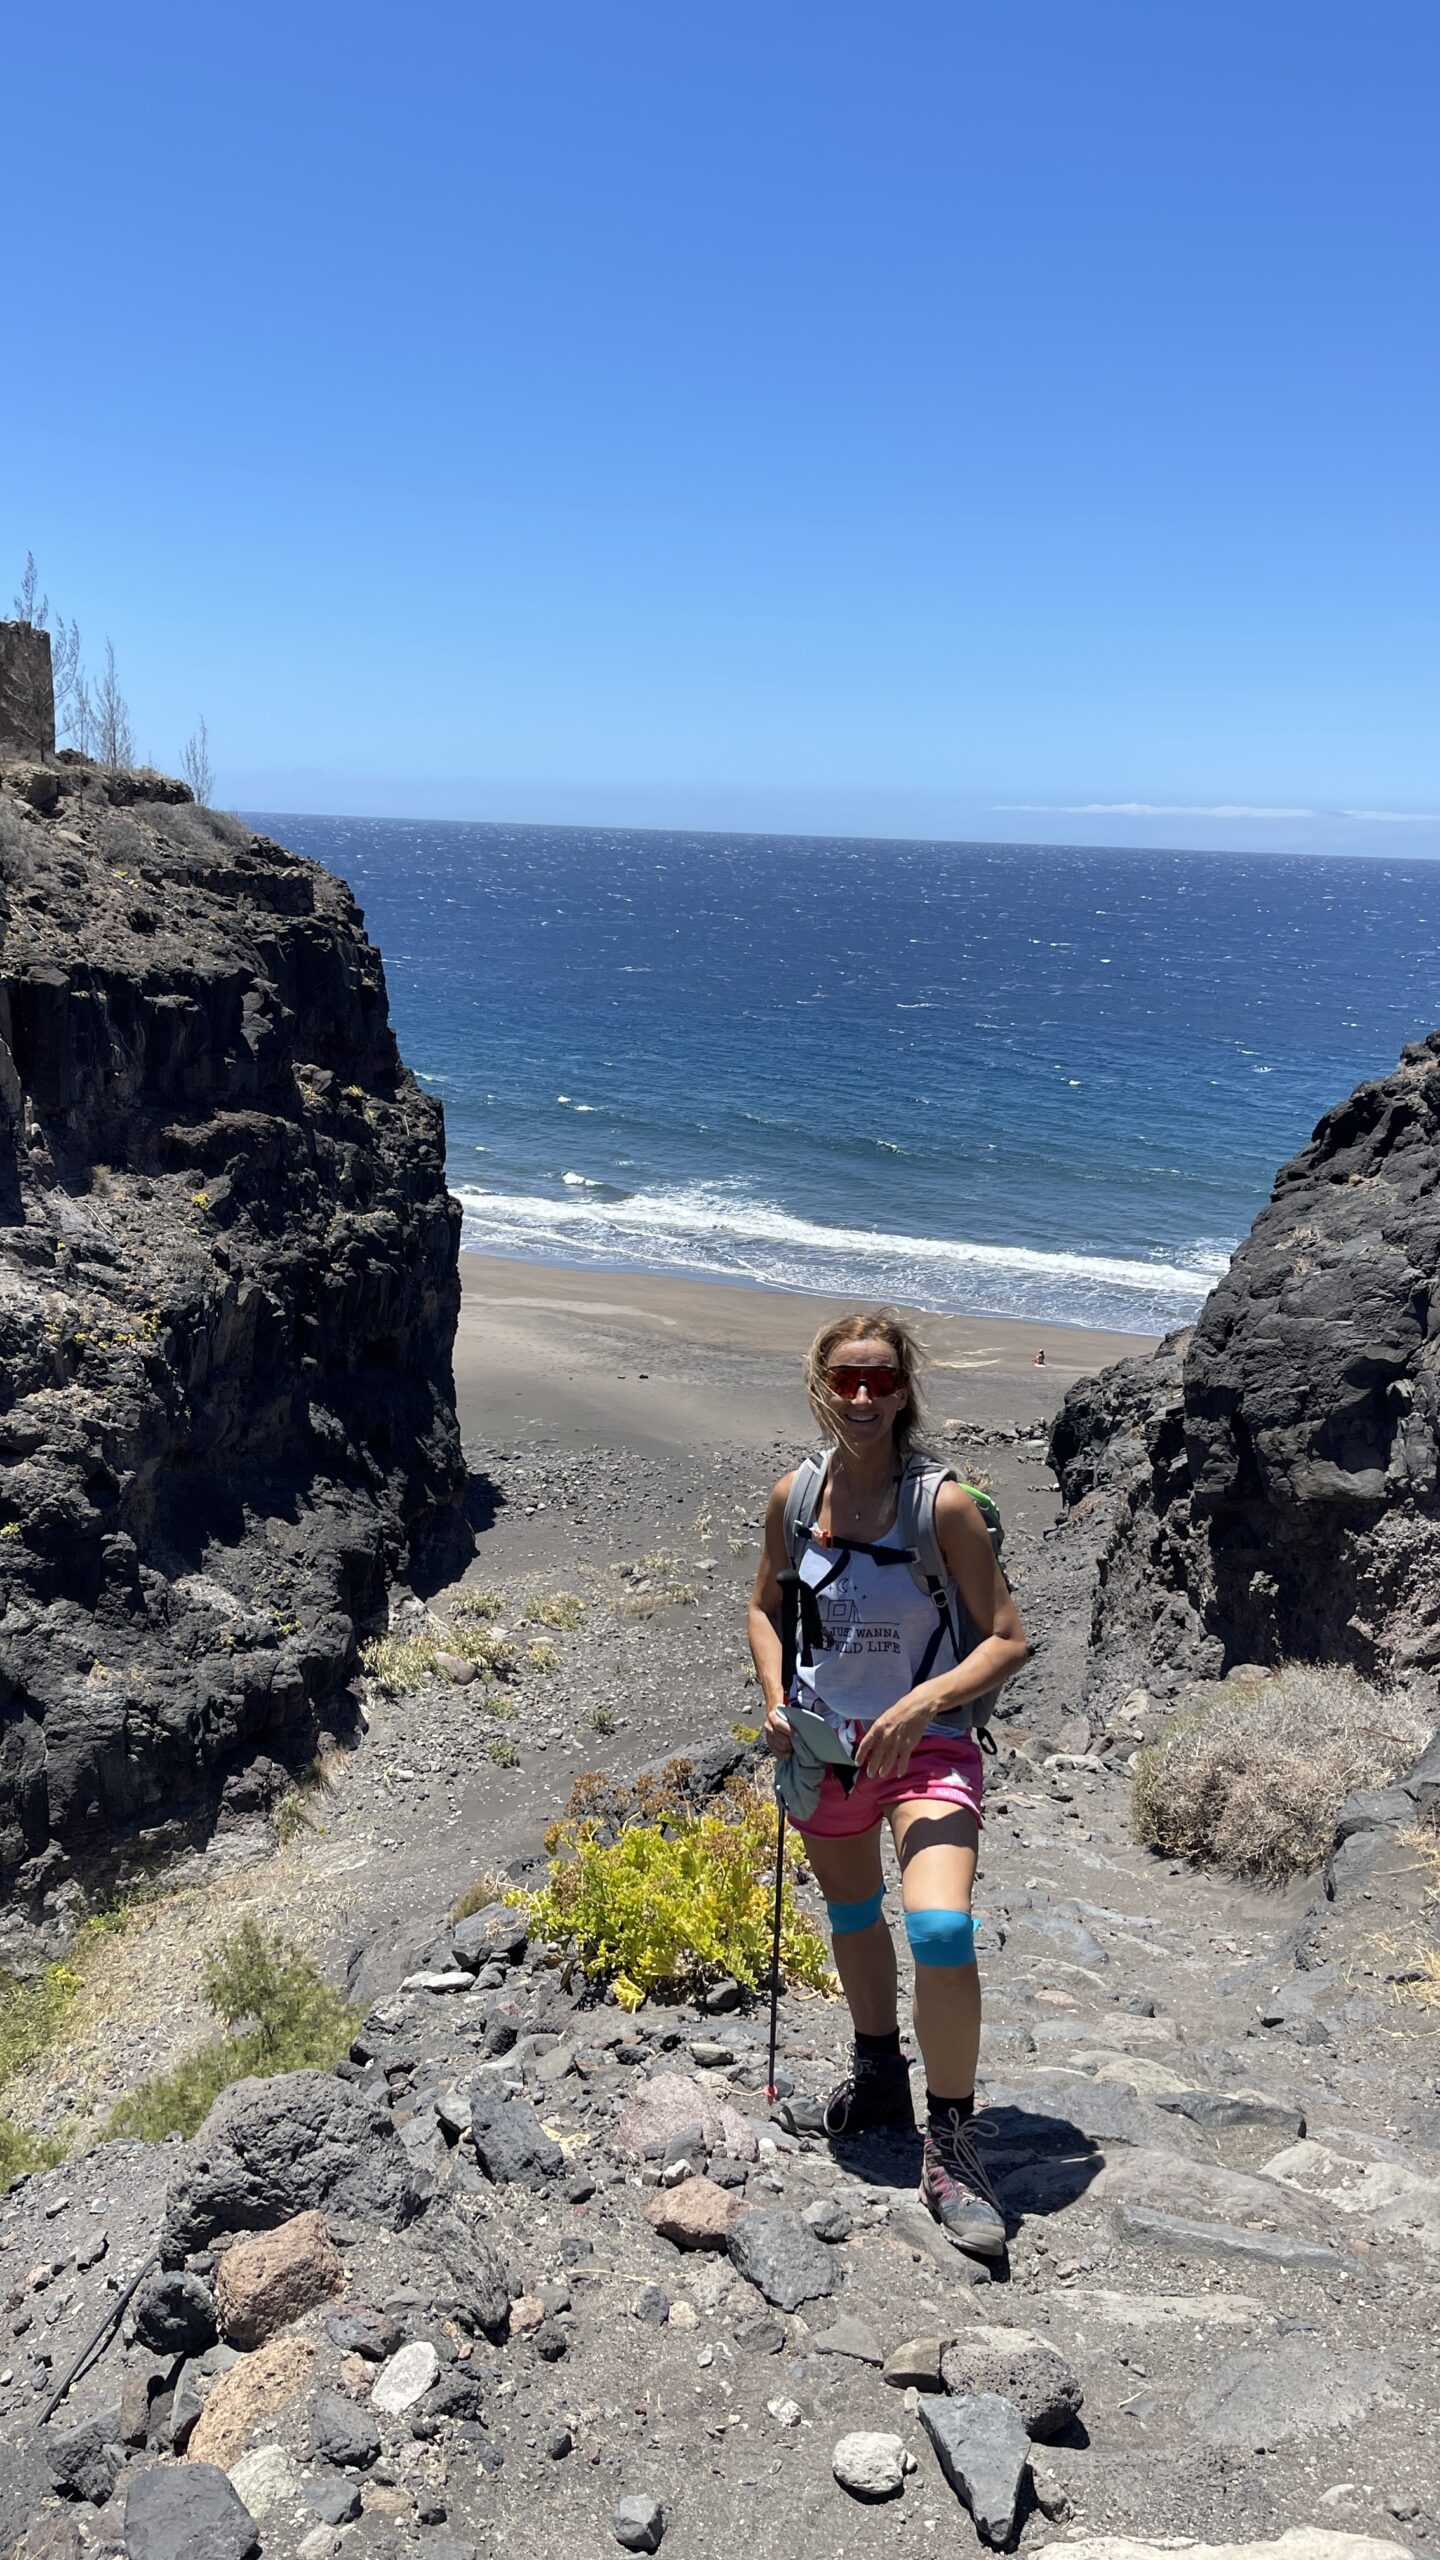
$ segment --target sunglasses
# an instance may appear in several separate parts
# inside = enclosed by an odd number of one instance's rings
[[[873,1399],[890,1396],[899,1391],[905,1384],[903,1373],[896,1367],[888,1365],[845,1366],[830,1367],[826,1374],[826,1384],[833,1393],[847,1401],[855,1400],[864,1386]]]

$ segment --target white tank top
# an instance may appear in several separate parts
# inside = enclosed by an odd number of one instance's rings
[[[865,1551],[827,1546],[810,1537],[805,1540],[798,1568],[802,1580],[814,1589],[828,1644],[811,1665],[796,1666],[801,1701],[821,1712],[852,1749],[859,1733],[910,1689],[936,1626],[935,1605],[917,1586],[905,1561],[897,1527],[876,1544],[896,1554],[896,1563],[882,1563]],[[834,1570],[842,1552],[846,1561],[837,1576]]]

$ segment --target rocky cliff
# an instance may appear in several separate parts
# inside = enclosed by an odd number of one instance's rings
[[[0,1887],[31,1905],[64,1881],[68,1860],[126,1837],[142,1850],[164,1848],[261,1754],[293,1756],[347,1717],[358,1634],[384,1622],[386,1577],[453,1569],[463,1541],[463,1477],[449,1365],[458,1305],[457,1214],[444,1188],[441,1114],[399,1060],[379,960],[345,885],[234,820],[195,808],[182,785],[66,757],[0,763]]]
[[[1091,1677],[1102,1696],[1142,1679],[1152,1688],[1219,1673],[1237,1661],[1340,1660],[1381,1678],[1435,1678],[1440,1657],[1440,1031],[1407,1048],[1394,1074],[1363,1085],[1321,1120],[1309,1145],[1279,1172],[1271,1199],[1190,1331],[1171,1337],[1150,1360],[1123,1362],[1072,1389],[1056,1422],[1050,1450],[1069,1512],[1062,1539],[1093,1542],[1096,1560]]]

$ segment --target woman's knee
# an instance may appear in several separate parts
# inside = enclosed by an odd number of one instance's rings
[[[967,1908],[930,1908],[904,1912],[904,1926],[917,1972],[972,1967],[976,1962],[975,1938],[978,1925]]]

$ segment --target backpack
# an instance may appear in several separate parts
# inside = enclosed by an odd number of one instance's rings
[[[948,1481],[958,1482],[979,1508],[998,1565],[1005,1531],[998,1508],[989,1494],[960,1480],[952,1467],[919,1452],[909,1459],[900,1480],[896,1520],[911,1578],[936,1608],[936,1625],[914,1676],[916,1684],[930,1676],[943,1642],[948,1638],[957,1664],[981,1641],[939,1546],[934,1517],[939,1486]],[[784,1537],[789,1564],[797,1570],[804,1543],[812,1534],[829,1462],[828,1450],[800,1461],[784,1509]],[[999,1690],[969,1703],[969,1717],[981,1747],[995,1750],[988,1724]]]

